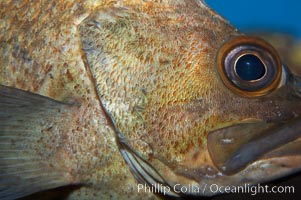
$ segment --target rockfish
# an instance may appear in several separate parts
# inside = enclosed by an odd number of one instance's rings
[[[1,1],[0,9],[0,199],[5,200],[17,199],[37,192],[67,186],[76,186],[67,198],[71,200],[116,199],[153,199],[157,198],[152,192],[170,197],[196,197],[217,195],[208,186],[213,184],[217,187],[251,185],[276,179],[300,171],[301,167],[301,78],[292,72],[282,61],[276,50],[268,43],[261,39],[241,33],[227,21],[212,10],[201,0],[125,0],[35,1],[25,0],[21,1]],[[141,185],[150,192],[138,191]]]

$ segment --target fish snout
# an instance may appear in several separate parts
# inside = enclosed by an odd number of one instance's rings
[[[243,170],[248,166],[259,160],[264,159],[266,160],[270,158],[295,156],[297,155],[301,156],[301,117],[298,117],[283,124],[274,125],[264,122],[253,123],[247,124],[240,124],[214,131],[208,135],[208,149],[212,159],[217,168],[224,174],[231,175],[239,172]]]

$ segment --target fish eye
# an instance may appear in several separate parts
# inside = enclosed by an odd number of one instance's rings
[[[256,97],[265,95],[273,91],[279,86],[282,74],[282,66],[280,58],[276,50],[269,44],[263,40],[255,37],[239,36],[232,39],[223,44],[218,53],[216,62],[219,75],[224,84],[232,91],[244,97]]]
[[[234,68],[235,66],[235,71],[237,75],[241,80],[250,81],[254,81],[258,80],[263,77],[266,73],[266,67],[262,61],[256,55],[250,54],[245,54],[247,55],[243,55],[237,59]]]

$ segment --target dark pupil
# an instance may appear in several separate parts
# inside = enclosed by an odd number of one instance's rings
[[[247,54],[239,58],[236,64],[235,69],[236,67],[236,72],[240,79],[247,81],[257,80],[264,76],[265,72],[266,72],[265,67],[261,60],[256,56],[251,54]]]

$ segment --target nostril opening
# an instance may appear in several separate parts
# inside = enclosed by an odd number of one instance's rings
[[[292,85],[295,92],[297,96],[301,98],[301,77],[297,76],[294,76],[293,78]]]
[[[286,84],[290,89],[291,91],[292,89],[292,93],[290,93],[294,96],[301,98],[301,77],[298,75],[292,73],[287,66],[284,66],[286,76],[286,80],[287,80]]]

